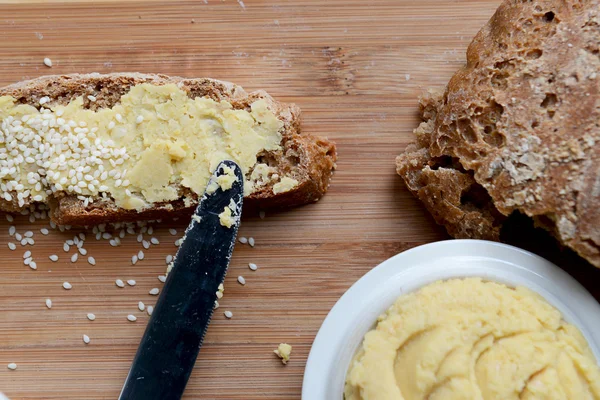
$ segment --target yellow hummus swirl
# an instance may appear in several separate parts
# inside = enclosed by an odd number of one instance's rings
[[[600,369],[586,341],[578,329],[563,320],[560,312],[535,293],[523,287],[513,289],[501,284],[470,278],[433,283],[416,292],[403,296],[380,318],[376,328],[366,334],[363,343],[348,372],[345,390],[345,400],[531,400],[538,399],[567,400],[600,400]]]

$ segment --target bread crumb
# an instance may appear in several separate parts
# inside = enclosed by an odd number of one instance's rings
[[[281,360],[284,365],[289,361],[291,354],[292,350],[292,346],[288,344],[282,342],[274,352]]]

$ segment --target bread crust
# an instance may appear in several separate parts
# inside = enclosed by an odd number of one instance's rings
[[[283,122],[281,150],[259,155],[259,160],[265,160],[283,176],[291,176],[299,182],[291,191],[274,194],[270,185],[261,187],[245,199],[246,206],[264,209],[292,207],[319,200],[326,192],[335,167],[337,156],[335,144],[327,139],[301,132],[300,125],[300,110],[296,105],[277,102],[263,90],[248,93],[241,87],[232,83],[208,78],[193,79],[156,74],[126,73],[53,75],[16,83],[0,89],[0,96],[12,96],[20,104],[38,104],[40,99],[47,96],[50,100],[46,105],[60,104],[64,105],[82,95],[85,107],[93,110],[113,106],[135,85],[146,83],[156,85],[175,84],[192,98],[207,97],[216,101],[225,100],[231,103],[234,109],[248,109],[255,100],[264,99],[273,113]],[[158,203],[140,212],[122,209],[110,201],[97,200],[87,206],[75,196],[60,194],[50,198],[52,220],[58,224],[79,226],[122,221],[159,219],[191,214],[197,203],[197,195],[183,191],[191,201],[185,202],[181,199],[168,203]],[[0,199],[0,209],[9,212],[16,212],[33,205],[29,203],[19,208],[16,203]],[[90,102],[88,95],[95,97],[96,101]]]
[[[497,239],[503,222],[512,212],[520,212],[534,219],[537,225],[549,230],[560,242],[576,251],[594,265],[600,267],[600,130],[600,55],[600,4],[598,0],[540,0],[527,2],[506,0],[472,41],[467,52],[467,64],[453,76],[442,96],[425,96],[422,100],[423,124],[417,129],[418,145],[411,147],[397,159],[397,169],[411,191],[425,203],[428,209],[437,211],[436,221],[445,225],[453,236]],[[466,186],[487,193],[488,201],[477,204],[463,200]],[[459,184],[443,178],[449,168],[464,181]],[[423,195],[424,191],[445,193],[442,197]],[[477,218],[467,217],[475,211]]]

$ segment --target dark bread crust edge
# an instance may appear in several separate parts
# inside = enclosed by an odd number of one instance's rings
[[[80,96],[84,97],[84,107],[92,109],[111,107],[134,85],[145,83],[157,85],[176,84],[191,97],[209,97],[216,101],[227,100],[237,109],[246,109],[257,99],[265,99],[270,108],[284,124],[282,131],[282,150],[277,154],[270,155],[270,159],[279,159],[283,170],[299,181],[298,186],[287,192],[273,194],[271,186],[265,186],[244,199],[248,208],[284,208],[297,206],[319,200],[327,191],[337,157],[335,144],[327,139],[300,132],[300,110],[296,105],[277,102],[265,92],[260,90],[248,94],[243,88],[232,83],[208,78],[193,79],[156,74],[124,73],[104,74],[93,73],[46,76],[14,84],[0,89],[0,96],[10,95],[22,104],[38,104],[40,98],[47,96],[51,99],[46,105],[65,104]],[[191,214],[197,203],[197,196],[189,193],[190,203],[179,200],[169,203],[161,203],[140,212],[122,209],[110,202],[97,201],[87,207],[73,195],[53,197],[49,202],[52,212],[52,218],[57,224],[83,226],[111,222],[168,218]],[[0,201],[0,210],[15,212],[21,209],[14,202]],[[292,157],[294,165],[289,166],[285,157]],[[88,94],[97,98],[93,103],[87,99]]]

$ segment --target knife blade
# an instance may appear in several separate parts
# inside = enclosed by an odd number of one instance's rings
[[[224,280],[234,246],[240,221],[243,198],[243,176],[240,168],[232,161],[222,161],[214,172],[208,187],[216,190],[207,190],[201,199],[174,260],[173,265],[140,344],[119,398],[121,400],[175,400],[181,398],[199,352],[214,309],[218,287]],[[226,174],[227,167],[233,169],[237,179],[230,189],[222,191],[216,181],[217,177]],[[232,211],[233,225],[229,228],[222,225],[219,216],[227,206]]]

